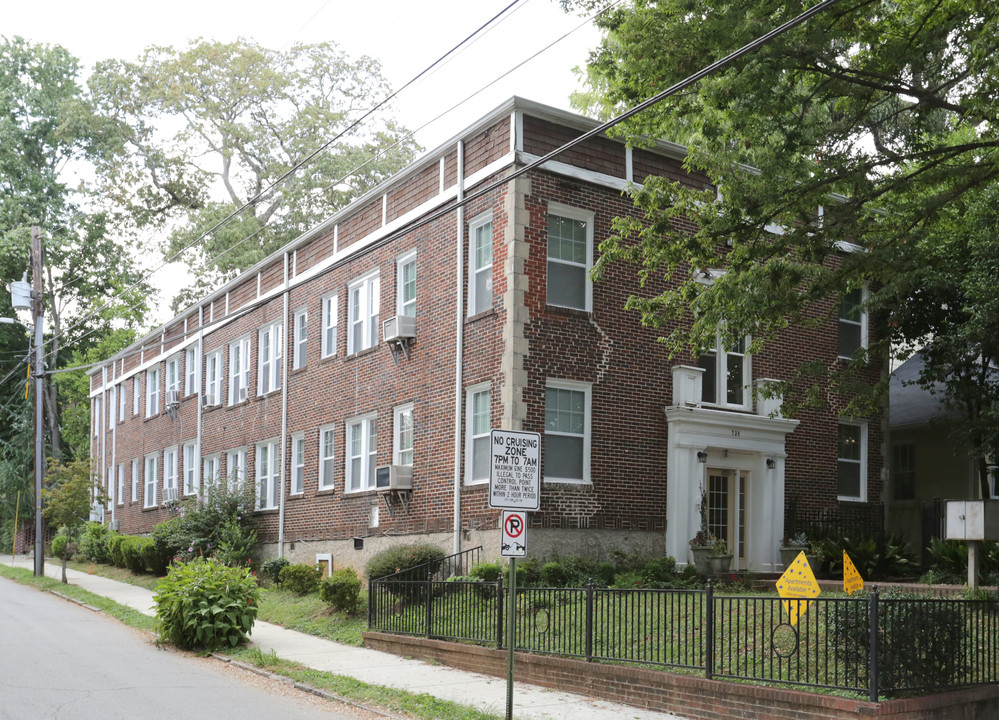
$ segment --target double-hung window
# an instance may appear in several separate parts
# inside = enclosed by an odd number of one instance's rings
[[[165,364],[165,371],[166,399],[167,405],[173,404],[179,402],[180,396],[181,381],[180,370],[180,359],[179,355],[168,359]]]
[[[466,388],[466,431],[465,472],[466,483],[475,483],[488,482],[490,473],[491,392],[489,384],[485,383]]]
[[[220,468],[221,456],[218,454],[215,454],[204,457],[203,462],[203,474],[205,490],[218,487],[221,481],[221,466]]]
[[[199,380],[200,376],[198,364],[199,357],[198,346],[196,345],[186,349],[185,354],[185,387],[184,392],[185,396],[190,395],[197,394],[199,390]]]
[[[144,487],[145,489],[143,507],[148,508],[156,506],[157,502],[158,461],[158,455],[154,453],[145,457]]]
[[[321,316],[322,322],[321,357],[325,358],[336,354],[338,337],[337,329],[338,325],[338,296],[335,294],[323,297],[321,302],[322,310]]]
[[[358,491],[375,488],[377,425],[377,417],[373,415],[355,418],[346,423],[345,477],[345,491]]]
[[[549,379],[546,385],[544,457],[544,481],[555,481],[581,483],[590,481],[590,438],[591,388],[589,383]]]
[[[866,501],[867,449],[867,423],[863,421],[856,422],[840,421],[838,426],[837,449],[837,491],[839,500],[854,501]]]
[[[245,484],[247,477],[247,452],[245,448],[239,448],[227,452],[227,468],[228,486],[230,490],[241,489]]]
[[[183,468],[184,484],[183,491],[185,495],[194,495],[199,489],[199,485],[197,473],[198,461],[197,454],[197,442],[191,441],[184,444],[183,449]]]
[[[117,483],[116,500],[118,505],[124,505],[125,479],[125,463],[119,463],[117,471]]]
[[[308,313],[307,309],[303,308],[294,312],[293,321],[293,369],[297,370],[306,366],[307,362],[308,320]]]
[[[107,405],[107,414],[108,430],[114,430],[117,394],[117,387],[110,387]]]
[[[250,347],[250,337],[245,337],[229,344],[229,361],[230,365],[229,386],[229,404],[233,405],[248,399]]]
[[[132,409],[133,415],[138,415],[140,411],[141,385],[141,378],[137,375],[133,377],[132,389],[133,393],[133,407]]]
[[[300,432],[291,435],[291,450],[292,454],[291,471],[291,483],[290,494],[295,495],[301,495],[304,491],[305,455],[305,432]]]
[[[850,358],[858,349],[868,347],[867,328],[867,314],[864,308],[866,301],[866,288],[860,287],[846,293],[841,297],[838,327],[838,356],[842,358]]]
[[[397,261],[397,283],[396,294],[397,300],[396,315],[416,316],[416,291],[417,287],[416,270],[416,261],[417,257],[416,250],[412,250],[399,257]]]
[[[547,305],[558,306],[590,311],[592,306],[592,286],[589,275],[592,263],[593,233],[593,213],[555,203],[549,203],[547,220],[548,243],[547,254]]]
[[[272,509],[277,508],[279,499],[279,444],[276,439],[256,444],[256,479],[257,509]]]
[[[163,482],[164,492],[164,500],[170,501],[178,499],[178,489],[177,485],[178,475],[178,451],[176,446],[164,450]]]
[[[914,500],[915,496],[916,469],[915,462],[915,445],[911,443],[895,444],[892,449],[893,493],[895,501]]]
[[[131,502],[136,502],[139,498],[138,494],[139,492],[138,487],[139,489],[140,462],[138,458],[134,458],[131,463]]]
[[[280,323],[273,323],[259,330],[258,347],[258,395],[264,395],[281,387],[282,327]]]
[[[394,408],[393,415],[393,464],[412,466],[414,454],[414,406],[411,402]]]
[[[335,426],[324,426],[319,429],[319,473],[318,486],[320,490],[330,489],[334,487],[334,462],[335,430]]]
[[[218,350],[207,354],[205,361],[206,366],[205,379],[206,386],[204,404],[207,406],[214,406],[221,403],[221,387],[223,374],[223,350]]]
[[[159,414],[160,382],[159,367],[146,370],[146,418]]]
[[[737,339],[729,348],[724,348],[725,341],[720,333],[714,347],[699,357],[697,363],[704,371],[702,378],[702,401],[706,404],[744,410],[751,409],[751,358],[747,352],[750,342],[748,337]]]
[[[469,258],[470,266],[469,281],[468,314],[472,316],[491,309],[493,304],[493,235],[492,214],[488,213],[473,220],[469,226]]]
[[[99,435],[102,421],[101,408],[101,402],[100,398],[95,398],[93,402],[93,417],[92,421],[93,435],[98,438]]]
[[[127,387],[125,383],[121,383],[118,387],[118,398],[119,402],[118,413],[118,418],[119,422],[124,422],[126,417],[126,395]]]
[[[349,307],[348,312],[349,322],[348,345],[348,354],[353,354],[374,346],[378,339],[379,303],[380,285],[378,272],[376,271],[356,280],[348,286]]]

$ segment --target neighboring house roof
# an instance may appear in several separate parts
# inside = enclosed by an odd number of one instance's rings
[[[945,386],[941,383],[935,383],[933,392],[919,385],[918,380],[924,366],[923,355],[917,352],[893,372],[890,379],[889,399],[890,405],[890,428],[896,428],[928,424],[933,420],[945,419],[950,413],[946,408],[943,401]]]

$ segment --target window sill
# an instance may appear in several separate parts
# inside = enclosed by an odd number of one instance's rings
[[[336,489],[335,484],[334,486],[322,487],[317,488],[316,495],[329,495],[335,493]]]
[[[265,508],[258,508],[253,511],[256,515],[274,514],[278,513],[279,509],[278,507],[269,507]]]
[[[479,312],[473,315],[466,316],[465,321],[466,324],[473,323],[489,317],[494,317],[498,315],[498,313],[495,308],[491,307],[490,308]]]
[[[582,309],[571,307],[554,305],[546,303],[545,307],[546,311],[556,314],[574,317],[587,317],[593,314],[591,310]]]
[[[264,393],[255,395],[254,398],[255,400],[266,399],[275,396],[279,396],[283,388],[279,387]]]
[[[591,487],[593,484],[591,480],[586,480],[554,478],[544,478],[543,483],[550,485],[557,485],[581,487]]]
[[[289,370],[289,376],[295,376],[302,373],[307,372],[308,366],[307,364],[297,368],[293,368]]]
[[[841,503],[868,504],[869,502],[866,498],[860,497],[837,496],[837,501]]]
[[[322,356],[319,361],[320,364],[328,363],[333,361],[338,358],[338,352],[335,352],[328,355]]]
[[[345,360],[350,360],[368,355],[373,353],[377,351],[381,344],[377,343],[369,347],[353,353],[348,353]]]

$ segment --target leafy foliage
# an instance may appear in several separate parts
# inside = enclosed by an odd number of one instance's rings
[[[176,505],[176,515],[153,528],[152,536],[162,553],[168,557],[186,560],[196,557],[216,557],[227,564],[240,565],[247,564],[256,541],[256,533],[252,526],[253,497],[251,488],[230,487],[225,482],[194,497],[186,497]]]
[[[291,564],[286,556],[279,556],[268,560],[264,562],[261,568],[263,577],[275,585],[280,585],[280,574],[283,569]]]
[[[365,569],[368,576],[374,578],[378,578],[423,566],[422,570],[407,579],[413,580],[423,580],[436,569],[435,562],[443,559],[446,555],[444,551],[435,546],[427,544],[396,545],[374,555],[368,562]]]
[[[847,552],[861,576],[866,580],[878,580],[904,577],[915,574],[917,566],[906,541],[898,536],[888,535],[879,540],[872,536],[858,535],[825,538],[821,543],[821,557],[834,577],[841,576],[843,565],[843,551]]]
[[[257,615],[259,602],[259,591],[256,580],[247,568],[230,567],[210,559],[204,561],[200,558],[188,563],[179,563],[172,566],[166,578],[161,581],[154,597],[159,630],[164,639],[184,649],[199,648],[210,650],[235,646],[247,641]]]
[[[322,575],[321,569],[313,565],[301,564],[291,564],[281,570],[279,576],[281,587],[301,595],[309,594],[317,591]]]
[[[342,568],[333,572],[330,577],[322,579],[319,584],[319,596],[325,602],[335,608],[350,612],[356,611],[361,588],[361,582],[353,568]]]
[[[86,523],[81,533],[79,549],[84,558],[92,562],[111,563],[110,546],[110,539],[118,534],[103,523],[92,521]]]

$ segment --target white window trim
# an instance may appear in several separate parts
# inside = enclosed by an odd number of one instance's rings
[[[247,454],[248,450],[246,446],[227,450],[226,457],[226,479],[230,491],[243,488],[247,480]],[[235,484],[228,484],[234,479],[235,479]]]
[[[379,271],[375,270],[352,281],[348,286],[348,309],[347,326],[348,356],[364,351],[375,346],[379,338],[378,318],[380,317],[380,280]],[[356,325],[361,325],[361,334],[360,347],[355,347],[354,334],[354,329]],[[356,306],[353,301],[355,290],[361,302]],[[354,319],[356,307],[358,318]]]
[[[229,363],[228,404],[235,405],[249,398],[249,383],[250,371],[249,367],[250,345],[250,336],[245,336],[234,341],[229,344]],[[238,351],[241,360],[240,367],[237,373],[235,358]],[[241,390],[245,390],[244,397],[240,398]]]
[[[586,223],[586,262],[584,266],[585,298],[585,307],[581,309],[587,312],[592,312],[592,281],[589,276],[593,263],[594,224],[595,216],[594,212],[555,202],[549,202],[546,217],[546,224],[548,215],[554,215],[582,221]],[[547,225],[546,227],[546,275],[548,263],[555,262],[578,267],[578,264],[562,260],[551,260],[547,254]],[[570,309],[580,309],[555,304],[546,298],[546,304],[558,307],[566,307]]]
[[[281,371],[282,349],[282,323],[278,321],[261,327],[258,331],[258,364],[257,395],[266,395],[281,389],[282,379]],[[265,355],[264,337],[268,338],[269,352]]]
[[[307,363],[308,333],[308,312],[307,308],[300,308],[293,313],[293,365],[292,369],[297,370],[306,367]]]
[[[158,477],[158,453],[152,453],[145,456],[143,464],[143,508],[149,508],[156,507],[157,503]]]
[[[107,405],[107,422],[108,420],[107,429],[110,431],[114,429],[116,415],[115,414],[115,410],[117,403],[117,386],[112,386],[109,390],[109,395]]]
[[[864,349],[868,349],[868,313],[865,306],[861,311],[860,320],[856,321],[841,317],[842,307],[840,303],[839,308],[837,322],[837,357],[840,359],[849,359],[850,356],[839,355],[838,341],[839,335],[839,329],[842,324],[846,324],[860,327],[860,348]],[[861,305],[866,306],[868,299],[868,286],[865,282],[860,288],[861,294]]]
[[[198,471],[199,466],[198,449],[197,441],[189,441],[183,444],[183,468],[184,486],[183,491],[184,495],[193,495],[198,493],[200,489],[200,477]]]
[[[290,435],[291,458],[290,467],[290,484],[289,495],[301,495],[304,493],[305,457],[305,432],[298,432]],[[297,450],[300,445],[302,449],[302,454],[301,463],[298,462]],[[300,486],[296,488],[296,481],[300,473],[301,478],[301,482]]]
[[[584,392],[584,414],[583,453],[583,479],[551,477],[546,474],[543,479],[547,483],[561,483],[578,485],[591,484],[590,462],[592,438],[591,426],[592,414],[592,384],[587,382],[548,378],[544,388],[560,389]],[[564,433],[550,433],[545,429],[545,437],[549,434],[564,435],[572,437],[577,436]]]
[[[179,399],[181,387],[180,364],[180,355],[176,354],[166,360],[164,366],[165,389],[168,393],[171,390],[176,390]],[[173,375],[173,379],[171,383],[171,371]]]
[[[335,488],[335,481],[334,477],[326,477],[325,466],[325,454],[324,440],[327,433],[331,433],[333,440],[333,454],[332,459],[335,463],[335,449],[336,425],[324,425],[319,428],[318,435],[318,490],[329,490]]]
[[[726,409],[748,411],[752,411],[753,407],[752,387],[753,383],[752,366],[752,356],[748,351],[752,342],[751,336],[745,336],[744,341],[745,350],[742,354],[743,362],[743,403],[728,403],[727,398],[728,357],[731,353],[730,349],[722,353],[723,341],[722,335],[719,333],[716,337],[714,349],[715,373],[715,385],[714,391],[716,402],[703,401],[704,406]]]
[[[140,412],[142,393],[142,385],[140,377],[137,375],[133,377],[133,410],[132,408],[133,415],[138,415]]]
[[[160,368],[158,367],[147,369],[145,387],[146,385],[146,417],[148,418],[159,414],[159,404],[160,384],[159,380]],[[151,382],[151,378],[155,378],[155,382]]]
[[[118,422],[124,422],[126,418],[126,408],[127,402],[126,398],[127,386],[123,381],[118,387],[118,396],[119,400],[118,417]]]
[[[407,315],[415,317],[416,313],[416,307],[417,297],[415,294],[412,302],[412,312],[409,313],[405,312],[403,301],[403,269],[407,264],[412,263],[415,265],[417,257],[417,250],[413,249],[398,257],[396,261],[396,315]],[[416,280],[418,288],[418,277]]]
[[[277,509],[279,500],[278,496],[279,490],[277,486],[280,462],[279,454],[280,448],[278,439],[274,438],[256,443],[255,468],[256,496],[256,510],[270,510]],[[261,462],[262,452],[265,448],[267,452],[267,463]]]
[[[351,418],[345,422],[344,450],[343,452],[345,460],[344,493],[359,493],[374,489],[374,484],[368,482],[372,475],[371,463],[374,462],[377,466],[377,447],[370,448],[371,430],[371,422],[377,423],[377,415],[375,413]],[[360,481],[357,488],[352,488],[353,478],[351,471],[352,450],[350,440],[350,428],[356,425],[362,427],[362,447],[360,457]]]
[[[179,467],[178,456],[178,446],[175,445],[164,449],[163,454],[163,498],[166,499],[168,494],[166,491],[171,489],[178,490],[178,473]]]
[[[205,488],[218,487],[221,483],[221,453],[215,453],[210,455],[204,456],[201,463],[202,474]],[[209,470],[212,465],[214,467],[214,471]]]
[[[416,444],[415,439],[415,416],[414,403],[407,403],[393,408],[393,449],[392,462],[396,465],[407,465],[411,467],[414,464]],[[413,456],[409,463],[404,463],[401,458],[402,449],[400,441],[401,423],[401,416],[406,413],[410,413],[411,425],[412,445],[410,450]]]
[[[139,499],[138,494],[140,470],[140,458],[133,458],[131,462],[132,463],[131,486],[131,502],[137,502]]]
[[[125,462],[118,463],[117,478],[116,504],[120,506],[124,505],[125,483]]]
[[[324,358],[336,355],[338,348],[338,295],[334,293],[323,296],[321,300],[321,357]],[[332,330],[332,337],[330,337],[330,330]]]
[[[221,387],[223,380],[223,370],[224,354],[223,350],[219,349],[207,354],[205,361],[206,384],[205,393],[206,397],[210,397],[213,401],[205,404],[211,406],[219,405],[222,403],[221,392]]]
[[[473,399],[476,394],[483,392],[490,392],[490,415],[492,406],[491,385],[490,381],[470,386],[465,389],[465,485],[481,485],[489,482],[489,477],[477,481],[473,476],[474,464],[474,440],[483,437],[489,437],[489,430],[483,435],[475,436],[474,431],[474,408]]]
[[[839,420],[837,426],[842,425],[859,427],[861,431],[860,436],[860,457],[859,461],[839,458],[837,433],[837,469],[840,462],[859,463],[860,476],[859,481],[859,496],[849,496],[837,495],[838,501],[866,502],[868,494],[867,489],[868,443],[868,424],[867,420],[855,421]]]
[[[493,218],[492,212],[490,211],[473,219],[469,224],[468,231],[469,235],[468,258],[469,269],[468,290],[467,313],[470,317],[486,311],[492,309],[494,303],[490,302],[488,307],[476,307],[475,302],[481,272],[483,278],[488,269],[488,279],[492,280],[492,270],[495,261],[491,251],[489,264],[480,268],[475,265],[476,259],[476,231],[483,226],[492,224]],[[490,287],[490,298],[492,294]],[[495,239],[491,232],[491,236]]]
[[[199,347],[196,345],[186,349],[185,354],[185,385],[184,392],[185,396],[196,395],[200,390],[200,358]]]

